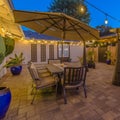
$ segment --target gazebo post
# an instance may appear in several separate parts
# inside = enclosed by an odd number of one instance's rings
[[[117,28],[116,33],[117,31],[117,48],[116,61],[114,73],[113,77],[112,84],[119,86],[120,86],[120,29]]]

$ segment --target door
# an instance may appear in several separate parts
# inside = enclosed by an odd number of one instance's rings
[[[101,62],[105,63],[106,61],[105,52],[107,49],[107,47],[99,47],[98,50],[98,61]]]

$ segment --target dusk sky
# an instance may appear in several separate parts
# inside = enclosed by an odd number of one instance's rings
[[[110,26],[114,28],[119,28],[120,26],[120,0],[87,0],[89,3],[93,5],[97,8],[108,14],[114,18],[117,20],[115,20],[108,16],[107,18],[108,20],[108,26]],[[47,12],[49,6],[52,1],[53,0],[12,0],[14,5],[15,9],[19,10],[36,11]],[[93,7],[86,3],[85,3],[87,6],[90,13],[90,15],[91,21],[89,25],[92,27],[96,27],[98,25],[103,25],[104,23],[104,21],[106,17],[106,15]]]

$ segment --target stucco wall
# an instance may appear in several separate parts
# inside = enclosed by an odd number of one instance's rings
[[[81,57],[83,56],[83,46],[70,46],[70,57],[72,60],[73,61],[78,61],[78,59],[79,61],[78,56]]]
[[[23,63],[25,63],[25,64],[29,61],[31,60],[31,43],[29,42],[24,42],[21,40],[22,41],[16,40],[15,44],[15,48],[13,52],[10,56],[12,56],[16,53],[18,54],[22,52],[24,53],[25,59]],[[70,49],[70,58],[73,60],[71,61],[76,61],[80,60],[78,58],[78,56],[81,57],[83,56],[83,46],[72,46],[71,44]],[[41,53],[40,44],[37,44],[37,60],[39,64],[41,61]],[[112,54],[112,58],[113,60],[111,61],[114,61],[116,57],[116,47],[114,46],[109,46],[110,51],[111,50]],[[49,46],[47,43],[46,48],[46,62],[44,63],[47,63],[49,58]],[[95,49],[94,47],[95,55],[95,60],[97,63],[98,59],[98,47],[96,47]],[[57,45],[54,45],[54,58],[57,59]],[[88,49],[87,47],[86,52]],[[7,59],[9,57],[8,55]]]
[[[26,41],[26,43],[18,40],[16,40],[15,44],[15,48],[12,54],[7,57],[13,56],[16,52],[18,54],[22,52],[24,53],[25,59],[23,63],[26,64],[29,60],[30,62],[31,56],[31,43],[27,43]],[[78,61],[78,57],[76,56],[81,56],[82,58],[83,51],[83,47],[81,46],[70,46],[70,57],[72,60],[73,61]],[[40,56],[41,58],[40,44],[37,44],[37,60],[39,64],[41,61]],[[46,62],[44,63],[47,63],[49,58],[49,46],[47,43],[46,48]],[[57,56],[57,45],[55,45],[54,48],[54,57],[56,60]]]
[[[30,45],[32,44],[28,43],[27,43],[17,40],[15,42],[15,47],[13,53],[8,56],[7,59],[8,61],[9,57],[14,57],[15,52],[17,54],[21,54],[19,53],[23,52],[25,59],[23,62],[23,64],[26,64],[29,60],[30,62],[31,57],[30,54],[31,56],[31,46]]]

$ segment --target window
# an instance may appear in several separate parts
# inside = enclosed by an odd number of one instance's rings
[[[49,45],[49,59],[54,59],[54,45]]]
[[[65,44],[61,45],[63,44],[58,44],[58,56],[59,58],[64,57],[70,57],[70,45],[69,44]],[[63,51],[64,52],[62,52],[62,51]],[[63,56],[62,54],[63,53]]]
[[[37,44],[31,44],[31,61],[33,62],[37,62]]]
[[[45,62],[46,60],[46,45],[42,44],[41,44],[41,62]]]

